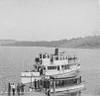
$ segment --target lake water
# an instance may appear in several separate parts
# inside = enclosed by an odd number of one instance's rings
[[[54,48],[36,47],[0,47],[0,84],[1,84],[0,86],[5,86],[7,82],[19,82],[20,80],[20,75],[21,71],[30,70],[32,69],[32,65],[34,64],[34,59],[36,55],[37,57],[38,53],[43,52],[50,52],[48,53],[54,52]],[[86,90],[84,92],[85,94],[100,95],[100,50],[98,49],[72,49],[62,48],[59,50],[67,52],[67,54],[72,55],[72,54],[76,54],[80,59],[81,68],[82,74],[82,78],[85,82],[86,80]]]

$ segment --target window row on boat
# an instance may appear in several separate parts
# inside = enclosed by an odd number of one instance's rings
[[[59,80],[52,81],[51,87],[52,86],[54,86],[54,81],[55,83],[55,87],[65,87],[69,86],[73,85],[71,86],[76,85],[81,83],[81,76],[77,78],[67,79],[62,80],[64,79],[61,80],[57,79]]]
[[[70,69],[70,65],[68,64],[66,65],[62,65],[62,69]]]
[[[41,68],[42,70],[58,70],[58,71],[63,69],[63,70],[70,69],[70,67],[76,65],[76,64],[65,64],[65,65],[57,65],[57,66],[40,66],[38,65],[38,66],[36,65],[36,66],[34,66],[35,68],[39,72]],[[78,64],[77,65],[78,65]]]
[[[37,63],[41,63],[42,65],[42,60],[47,58],[50,59],[50,62],[61,60],[63,60],[74,61],[74,63],[77,59],[77,57],[73,57],[63,56],[52,56],[49,58],[48,54],[47,57],[45,56],[42,58],[35,58],[35,62]]]
[[[58,70],[59,71],[61,69],[64,69],[62,70],[69,69],[70,69],[70,66],[68,65],[61,65],[61,68],[60,67],[60,66],[47,66],[47,70]],[[44,70],[46,70],[46,67],[41,68]],[[38,69],[38,72],[41,67],[36,68]]]
[[[53,58],[55,60],[63,60],[68,59],[68,56],[62,56],[56,55],[58,56],[53,55],[49,55],[45,54],[42,56],[41,54],[39,58],[42,59],[48,58],[49,59]]]
[[[66,65],[54,66],[47,66],[47,69],[50,70],[56,70],[56,68],[59,72],[60,69],[67,70],[65,69],[70,69],[72,65],[73,66],[79,66],[80,64],[75,65],[77,64],[68,64]],[[60,68],[60,66],[61,66],[61,67]]]
[[[47,66],[48,70],[57,70],[55,69],[60,70],[60,66]]]
[[[70,57],[72,56],[68,57],[70,56],[61,55],[57,55],[49,54],[51,55],[47,54],[41,54],[40,53],[39,58],[44,58],[42,59],[54,57],[57,59],[60,57],[62,57],[62,59],[77,59],[77,57],[75,56]]]
[[[48,68],[47,66],[48,70],[56,70],[54,69],[60,70],[60,66],[48,66]],[[70,69],[70,66],[68,65],[61,65],[61,69],[64,69],[62,70],[66,69]]]

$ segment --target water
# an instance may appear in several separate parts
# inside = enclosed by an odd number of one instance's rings
[[[45,51],[50,53],[53,52],[54,52],[54,50],[53,48],[35,47],[0,47],[0,86],[4,86],[0,88],[6,87],[5,86],[7,82],[16,82],[16,83],[20,81],[20,75],[21,71],[30,70],[32,69],[32,65],[34,64],[34,59],[36,55],[37,57],[37,54],[41,52],[45,52]],[[81,64],[82,78],[85,82],[86,80],[86,90],[84,92],[85,94],[100,95],[100,50],[98,49],[73,49],[61,48],[61,51],[66,51],[68,55],[69,54],[75,54],[80,58]]]

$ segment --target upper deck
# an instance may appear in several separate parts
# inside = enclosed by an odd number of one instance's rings
[[[79,61],[77,57],[75,56],[70,57],[72,56],[65,56],[67,55],[63,52],[59,52],[58,47],[57,49],[56,47],[55,52],[54,54],[46,54],[48,53],[43,54],[39,54],[39,56],[35,58],[35,64],[33,65],[34,67],[35,72],[36,70],[40,70],[38,69],[42,67],[43,68],[45,69],[43,70],[53,70],[54,72],[54,68],[56,71],[56,69],[60,71],[60,69],[66,70],[64,69],[70,69],[70,67],[76,67],[74,66],[78,64],[79,66]]]
[[[47,65],[53,64],[56,65],[66,64],[73,63],[77,63],[78,62],[78,58],[75,56],[68,56],[64,53],[66,52],[59,52],[59,49],[57,48],[56,47],[55,52],[54,54],[50,54],[46,53],[42,54],[43,53],[39,54],[40,55],[36,58],[35,59],[35,63],[37,64],[41,64],[46,66]]]

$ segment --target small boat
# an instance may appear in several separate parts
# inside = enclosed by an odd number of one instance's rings
[[[33,65],[33,69],[30,71],[26,71],[21,73],[21,82],[24,84],[31,84],[35,82],[39,82],[37,83],[39,84],[34,87],[38,88],[36,87],[41,88],[43,88],[41,89],[48,88],[46,89],[50,88],[50,92],[52,93],[63,92],[61,91],[66,92],[72,92],[77,90],[78,91],[82,90],[84,88],[84,84],[82,82],[80,74],[80,66],[79,59],[75,56],[68,56],[64,53],[66,52],[59,52],[59,49],[57,48],[55,48],[55,52],[52,54],[48,54],[46,53],[42,54],[42,53],[38,55],[39,56],[35,58],[35,64]],[[34,84],[32,85],[34,86]]]

